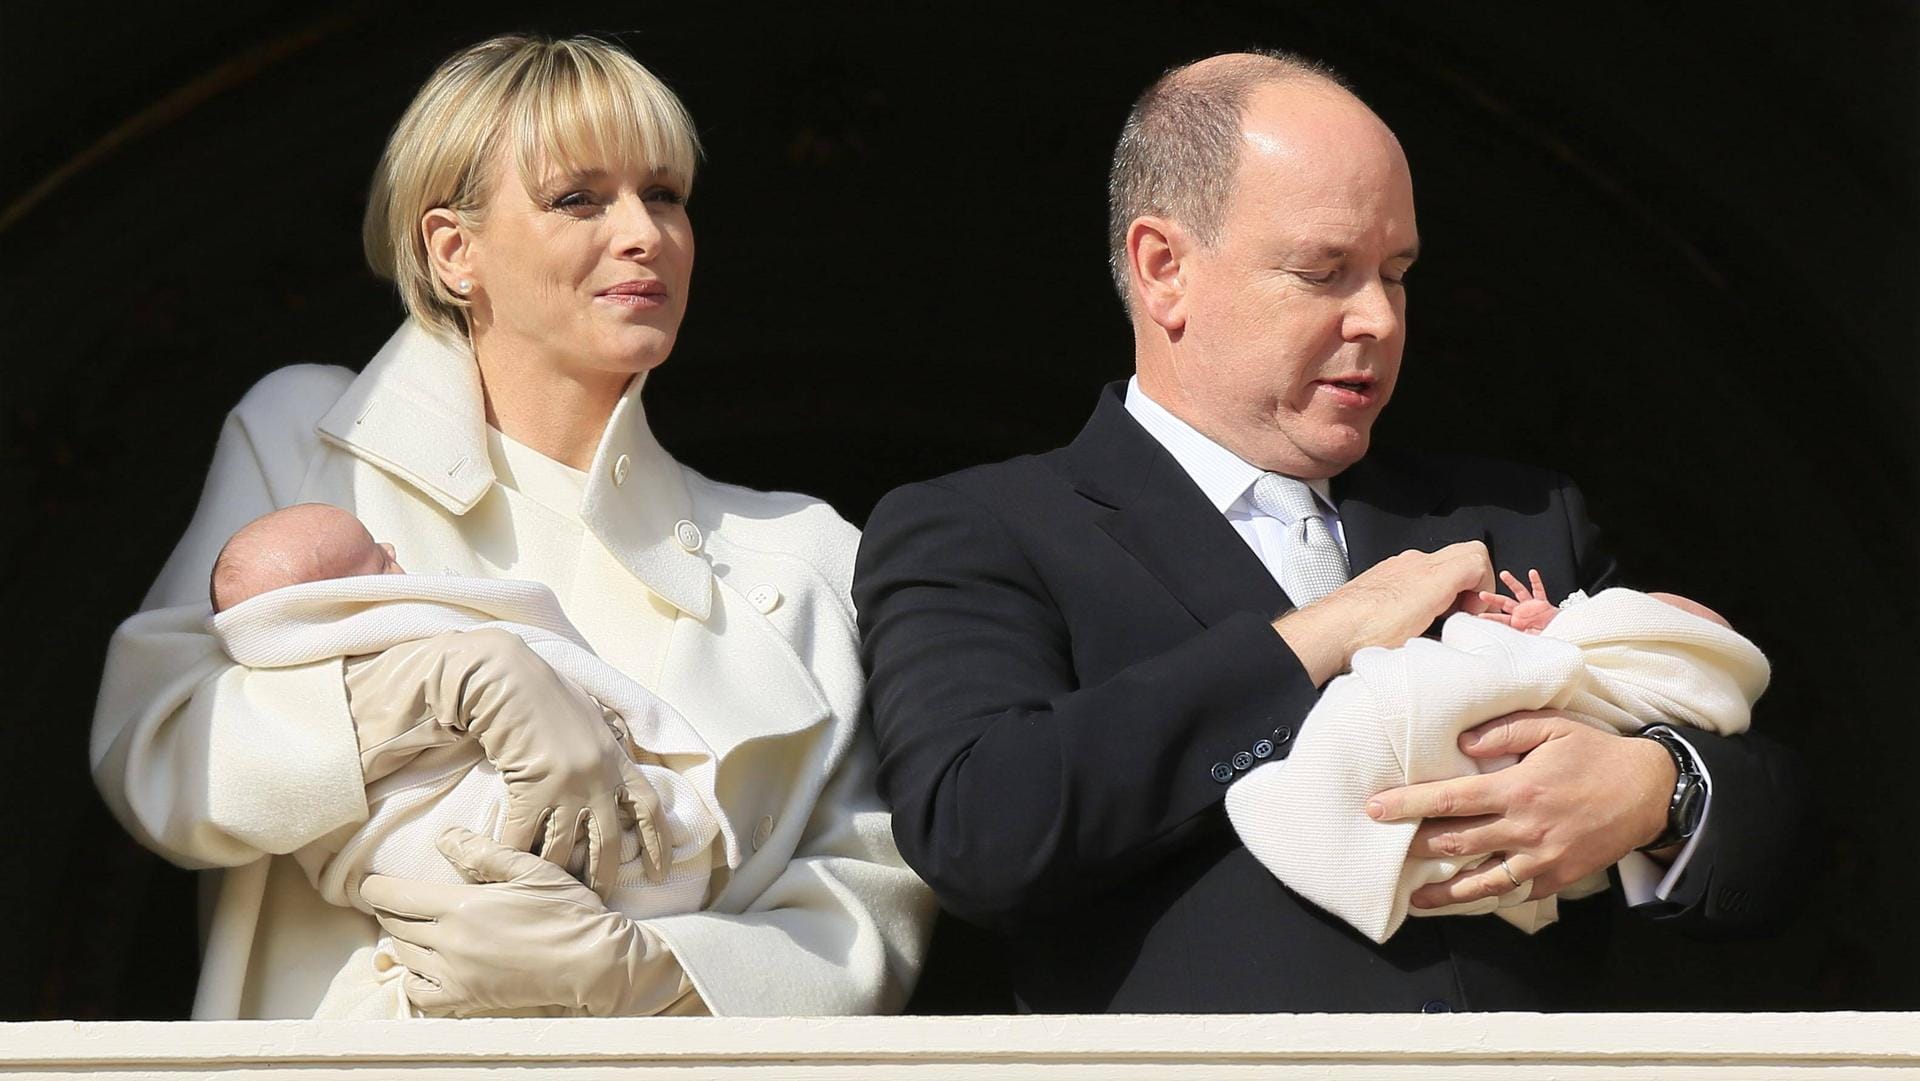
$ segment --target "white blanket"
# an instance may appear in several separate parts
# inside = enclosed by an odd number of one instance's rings
[[[633,830],[622,837],[622,868],[607,905],[637,919],[698,910],[705,900],[717,838],[726,867],[740,865],[739,843],[716,808],[714,755],[699,734],[668,704],[597,657],[565,616],[550,589],[535,582],[446,576],[378,575],[302,584],[262,594],[211,618],[211,630],[235,662],[254,668],[300,665],[326,658],[377,653],[397,644],[452,631],[499,628],[515,633],[557,673],[621,718],[634,742],[662,764],[628,762],[628,775],[649,784],[660,798],[665,842],[672,846],[671,864],[664,882],[647,883]],[[507,786],[472,741],[427,752],[368,787],[369,819],[347,837],[329,836],[296,854],[328,902],[365,909],[358,896],[359,882],[369,873],[456,884],[464,880],[434,847],[434,838],[454,825],[499,838]]]
[[[1613,589],[1566,606],[1543,632],[1533,636],[1487,620],[1459,614],[1445,622],[1440,642],[1418,638],[1397,649],[1369,648],[1355,653],[1351,672],[1332,681],[1307,718],[1289,758],[1255,768],[1229,790],[1225,804],[1236,831],[1252,853],[1287,886],[1382,943],[1396,931],[1410,912],[1409,896],[1422,885],[1445,880],[1477,860],[1409,860],[1408,849],[1418,822],[1379,823],[1365,815],[1365,801],[1384,789],[1501,768],[1467,756],[1457,748],[1457,735],[1487,720],[1518,710],[1553,709],[1611,730],[1632,731],[1651,723],[1683,724],[1722,734],[1743,731],[1771,673],[1759,649],[1739,634],[1632,590]],[[1413,914],[1473,914],[1493,911],[1525,930],[1534,931],[1556,918],[1555,897],[1528,901],[1524,887],[1500,898]],[[1601,876],[1563,892],[1576,897],[1605,887]]]

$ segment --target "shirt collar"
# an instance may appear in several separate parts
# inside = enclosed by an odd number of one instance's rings
[[[1124,406],[1142,428],[1168,451],[1220,513],[1249,509],[1246,499],[1249,489],[1266,471],[1249,463],[1204,435],[1151,398],[1141,389],[1136,375],[1128,380]],[[1303,481],[1316,495],[1323,507],[1331,510],[1330,485],[1324,478]]]

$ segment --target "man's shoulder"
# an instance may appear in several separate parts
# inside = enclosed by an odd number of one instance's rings
[[[881,499],[869,520],[869,530],[877,523],[926,506],[965,506],[990,514],[1015,514],[1071,492],[1072,486],[1061,468],[1061,449],[970,467],[898,487]]]

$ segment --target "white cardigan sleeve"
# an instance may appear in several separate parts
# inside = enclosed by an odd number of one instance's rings
[[[225,539],[250,519],[296,500],[301,481],[320,448],[313,425],[352,379],[345,369],[304,366],[275,371],[252,389],[225,421],[203,493],[191,523],[137,613],[117,629],[109,647],[89,745],[94,780],[118,820],[141,842],[183,867],[239,866],[268,853],[285,853],[367,815],[363,784],[339,659],[287,669],[250,670],[231,663],[208,631],[207,577]]]

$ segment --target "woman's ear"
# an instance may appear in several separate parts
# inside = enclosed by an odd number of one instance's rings
[[[1184,328],[1186,287],[1184,261],[1190,246],[1188,237],[1177,223],[1155,216],[1142,216],[1129,225],[1126,241],[1126,252],[1140,313],[1170,333],[1177,333]]]
[[[447,208],[437,207],[427,211],[422,217],[421,228],[427,256],[436,275],[448,290],[459,296],[470,296],[479,284],[472,265],[473,237],[468,227],[457,213]]]

